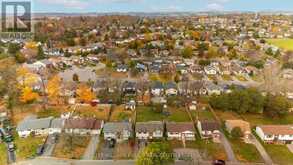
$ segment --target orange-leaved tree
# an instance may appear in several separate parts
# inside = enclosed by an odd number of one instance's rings
[[[29,87],[25,87],[23,88],[22,88],[20,97],[20,101],[23,103],[28,103],[38,99],[39,97],[38,93],[37,93],[32,90],[33,89]]]
[[[92,92],[91,87],[90,89],[87,85],[83,84],[80,84],[77,89],[76,92],[78,100],[82,102],[88,103],[92,101],[94,98],[95,100],[95,94]]]
[[[52,103],[58,103],[59,101],[60,94],[61,90],[61,78],[57,75],[54,76],[48,81],[47,90],[49,101]]]

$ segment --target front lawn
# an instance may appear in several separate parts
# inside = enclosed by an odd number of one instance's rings
[[[293,155],[286,146],[287,145],[279,145],[267,144],[263,144],[264,147],[273,160],[273,162],[282,165],[288,165],[293,162]]]
[[[204,160],[217,160],[215,159],[227,160],[227,158],[226,153],[224,148],[221,144],[210,142],[212,141],[206,140],[198,140],[194,141],[186,141],[186,148],[189,148],[198,150]],[[174,140],[170,140],[169,143],[173,149],[179,148],[183,148],[183,144],[182,141]]]
[[[45,138],[43,137],[35,137],[21,138],[17,137],[15,138],[16,152],[17,158],[21,160],[33,157],[37,156],[36,155],[36,154],[38,147],[44,144],[45,140]]]
[[[59,139],[59,140],[54,149],[53,154],[54,157],[63,158],[76,159],[80,159],[83,155],[89,143],[90,139],[90,137],[88,136],[80,136],[68,134],[62,134]]]
[[[262,159],[258,151],[254,145],[253,144],[249,144],[245,143],[240,140],[233,140],[231,139],[229,140],[232,146],[234,152],[238,160],[244,162],[262,162]]]

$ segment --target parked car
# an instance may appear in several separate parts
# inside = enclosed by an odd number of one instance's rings
[[[39,156],[40,156],[44,153],[45,149],[45,146],[44,145],[40,145],[37,149],[36,155],[37,154]]]
[[[223,160],[215,160],[213,163],[213,165],[225,165],[225,161]]]

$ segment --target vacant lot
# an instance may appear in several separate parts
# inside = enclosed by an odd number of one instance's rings
[[[79,105],[81,106],[76,106],[75,111],[77,114],[83,117],[93,117],[102,120],[106,120],[108,119],[111,107],[110,105],[98,105],[94,107],[89,105]]]
[[[155,121],[159,121],[163,120],[177,122],[187,122],[191,121],[187,113],[184,108],[168,108],[168,112],[171,114],[169,116],[165,115],[162,113],[154,111],[151,107],[138,107],[137,110],[137,121],[140,122]]]
[[[55,148],[54,149],[53,156],[60,158],[79,159],[81,158],[85,151],[88,144],[89,144],[90,138],[89,136],[79,136],[66,134],[62,134]]]
[[[284,145],[276,145],[264,144],[264,146],[269,155],[272,157],[274,163],[276,163],[282,165],[287,165],[292,164],[293,160],[293,153],[290,152],[288,148]]]
[[[129,111],[125,110],[124,105],[120,105],[122,106],[115,106],[112,111],[111,114],[110,121],[124,121],[129,120],[132,116],[132,111]]]
[[[15,142],[15,143],[17,150],[16,149],[17,159],[20,160],[21,160],[36,156],[37,148],[45,142],[45,138],[43,137],[36,137],[20,138],[16,137]]]
[[[278,47],[282,49],[289,50],[293,50],[293,39],[268,39],[267,42]]]

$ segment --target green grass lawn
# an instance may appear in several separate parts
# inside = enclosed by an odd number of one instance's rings
[[[258,125],[262,125],[277,124],[292,124],[293,122],[293,114],[289,114],[282,118],[271,118],[261,114],[242,114],[241,117],[247,121],[250,122],[251,126],[254,127]]]
[[[181,122],[189,122],[190,120],[190,119],[187,113],[184,109],[185,108],[169,108],[170,116],[166,116],[161,113],[153,111],[151,108],[152,107],[147,107],[143,106],[137,108],[137,122],[157,121],[166,120],[166,121]]]
[[[293,39],[268,39],[267,42],[278,47],[282,49],[289,50],[293,50]]]
[[[199,120],[208,120],[212,121],[215,120],[213,114],[208,110],[198,110],[197,114],[198,113]]]
[[[238,160],[244,162],[262,162],[262,159],[258,151],[254,145],[252,144],[247,144],[243,142],[240,140],[234,140],[230,139],[230,142],[232,146],[234,152]]]
[[[187,141],[186,144],[186,148],[197,149],[203,158],[203,159],[208,160],[213,160],[217,159],[226,160],[227,158],[226,153],[222,145],[217,143],[214,143],[210,141],[195,140],[197,141]],[[167,142],[171,145],[171,147],[174,149],[179,148],[183,148],[183,146],[182,141],[172,140]]]
[[[4,164],[2,165],[7,164],[7,151],[6,147],[4,143],[1,143],[0,146],[0,164]]]
[[[16,150],[17,158],[21,160],[36,156],[36,154],[38,147],[44,143],[45,139],[42,137],[37,137],[19,138],[17,137],[15,140]]]
[[[264,146],[266,150],[273,160],[274,163],[276,163],[280,165],[288,165],[293,163],[293,155],[286,146],[287,145],[280,145],[264,144]]]

